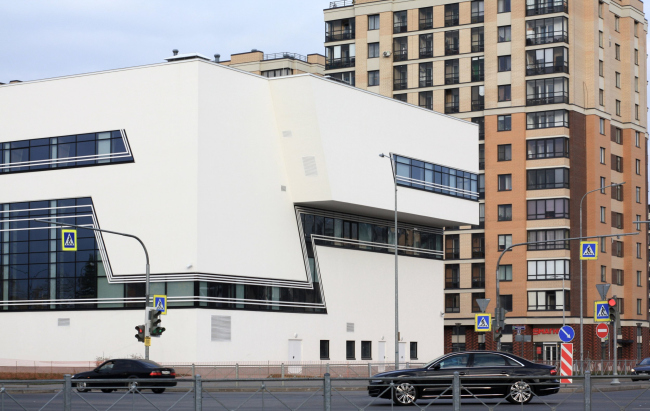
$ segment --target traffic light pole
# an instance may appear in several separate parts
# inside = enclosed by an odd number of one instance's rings
[[[35,221],[66,227],[72,227],[94,231],[108,233],[132,238],[137,240],[143,248],[146,259],[146,275],[145,298],[145,338],[149,337],[150,339],[149,321],[147,308],[149,307],[150,293],[150,265],[148,252],[144,244],[137,236],[125,233],[95,228],[93,227],[82,226],[73,224],[56,222],[42,219],[33,219]],[[149,346],[145,345],[145,359],[149,359]]]

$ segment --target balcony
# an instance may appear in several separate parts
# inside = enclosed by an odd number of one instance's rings
[[[345,30],[335,30],[326,32],[325,37],[325,42],[339,41],[344,40],[348,40],[355,39],[355,34],[354,30],[347,29]]]
[[[479,277],[473,277],[472,279],[472,283],[471,288],[485,288],[485,280],[483,276]]]
[[[340,0],[336,1],[330,1],[329,5],[329,9],[344,7],[353,6],[354,4],[354,0]]]
[[[452,44],[450,45],[445,45],[445,55],[447,56],[451,55],[455,55],[459,54],[459,45],[457,44]]]
[[[562,43],[568,43],[568,33],[565,31],[554,31],[556,32],[543,33],[539,33],[535,34],[527,35],[526,40],[526,45],[528,46],[539,45],[564,42]]]
[[[459,16],[457,15],[451,15],[449,16],[445,16],[445,27],[458,26],[459,24]]]
[[[446,280],[445,283],[445,289],[459,289],[460,287],[460,281],[457,277],[450,280]]]
[[[335,58],[326,60],[326,70],[353,67],[355,66],[355,57],[344,57],[342,58]]]
[[[460,248],[447,248],[445,252],[445,259],[460,259]]]
[[[419,86],[420,88],[427,87],[432,87],[433,85],[433,81],[432,77],[421,77],[419,80]]]
[[[433,27],[433,21],[432,17],[427,17],[429,18],[421,18],[419,21],[419,30],[425,30],[432,29]]]
[[[552,62],[539,62],[535,64],[530,64],[526,66],[526,76],[559,73],[569,73],[568,62],[562,60],[554,63]]]
[[[481,68],[479,69],[474,69],[472,70],[471,79],[472,82],[484,81],[484,76],[485,74],[483,69]]]
[[[402,33],[406,33],[407,31],[407,24],[404,22],[399,22],[401,23],[396,23],[394,24],[393,33],[395,34]]]
[[[553,5],[540,4],[528,5],[526,9],[526,16],[534,16],[555,13],[568,13],[568,1],[555,1]]]
[[[457,102],[453,102],[451,103],[445,103],[445,113],[448,114],[459,113],[459,103]]]
[[[484,43],[473,43],[471,47],[471,52],[473,53],[480,52],[484,52]]]
[[[472,250],[472,258],[475,259],[481,259],[485,258],[485,248],[483,247],[473,247]]]
[[[472,101],[471,104],[471,111],[480,111],[484,110],[484,100],[482,99],[480,100]]]
[[[568,92],[553,92],[555,93],[550,93],[535,95],[527,95],[526,105],[531,106],[551,104],[558,104],[563,103],[568,104],[569,101],[568,96]]]
[[[449,74],[445,76],[445,84],[448,85],[455,84],[459,84],[459,74],[455,73],[456,74]]]
[[[393,52],[393,61],[397,62],[400,61],[404,61],[408,60],[408,50],[397,50]]]
[[[484,21],[484,13],[482,12],[473,12],[471,15],[471,22],[472,24],[477,23],[483,23]]]
[[[420,48],[419,53],[419,57],[420,59],[425,58],[429,58],[433,57],[433,48],[431,47],[423,47],[425,48]]]
[[[396,79],[398,80],[394,80],[393,90],[403,90],[407,89],[407,80],[405,79]]]

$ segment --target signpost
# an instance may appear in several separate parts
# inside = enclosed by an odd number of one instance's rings
[[[607,301],[595,301],[594,316],[594,322],[610,322],[610,307]]]
[[[561,346],[561,357],[560,376],[568,376],[572,375],[573,365],[573,344],[569,343],[562,343]],[[567,378],[563,378],[559,381],[562,383],[572,383],[572,379]]]
[[[570,326],[564,325],[566,326],[561,327],[560,329],[559,336],[561,340],[565,343],[568,343],[572,341],[575,336],[575,332],[573,328]]]
[[[154,305],[154,309],[157,311],[161,312],[162,316],[167,314],[167,296],[165,295],[154,295],[153,297]]]
[[[475,315],[475,332],[490,332],[492,329],[491,314],[482,313]]]
[[[580,249],[581,253],[580,258],[582,260],[597,260],[598,254],[598,242],[590,241],[580,241]]]
[[[61,229],[62,247],[62,251],[77,251],[77,231],[74,229]]]
[[[602,323],[600,324],[598,324],[596,328],[596,333],[599,338],[603,339],[607,337],[609,333],[609,328],[606,324]]]

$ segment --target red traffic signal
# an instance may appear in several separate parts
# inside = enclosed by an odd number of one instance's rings
[[[611,307],[615,307],[616,305],[616,299],[612,298],[611,297],[608,301],[609,306]]]
[[[145,332],[145,326],[143,325],[138,325],[140,326],[135,326],[137,333],[135,336],[136,339],[140,342],[144,342]]]

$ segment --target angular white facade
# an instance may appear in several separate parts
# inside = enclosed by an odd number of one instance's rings
[[[394,350],[394,258],[391,252],[394,201],[393,180],[389,159],[377,157],[382,152],[425,162],[399,166],[399,173],[414,169],[405,181],[415,186],[398,188],[400,234],[400,325],[405,362],[415,342],[420,361],[443,353],[444,293],[441,226],[478,224],[478,205],[470,180],[478,171],[477,126],[311,75],[267,79],[199,59],[0,86],[0,214],[0,281],[0,317],[3,321],[0,357],[42,360],[93,360],[96,356],[123,357],[144,350],[134,337],[134,326],[142,323],[143,310],[127,305],[143,303],[144,253],[135,240],[106,234],[96,236],[81,260],[57,250],[59,230],[48,230],[33,219],[48,218],[134,234],[143,240],[151,258],[152,294],[168,294],[170,307],[162,323],[168,330],[152,343],[151,358],[160,361],[253,361],[320,360],[320,340],[329,341],[329,360],[346,361],[346,341],[355,341],[354,359],[366,359],[391,361]],[[40,338],[14,340],[26,324],[39,324]],[[449,179],[442,185],[435,183],[434,166]],[[466,185],[456,184],[456,171],[466,176]],[[69,325],[59,325],[60,318],[70,318]]]

